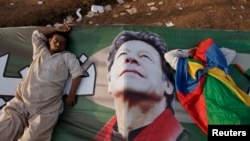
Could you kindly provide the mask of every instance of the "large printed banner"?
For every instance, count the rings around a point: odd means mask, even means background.
[[[228,31],[212,30],[190,29],[184,29],[161,27],[123,26],[100,26],[95,27],[75,26],[70,34],[70,46],[68,50],[74,53],[80,60],[85,71],[85,75],[83,77],[77,93],[77,102],[74,108],[70,108],[65,105],[64,109],[54,130],[52,141],[89,141],[93,140],[100,141],[122,140],[122,136],[118,132],[124,130],[122,133],[128,134],[128,140],[150,141],[155,140],[171,140],[172,136],[178,138],[178,135],[182,135],[183,129],[191,135],[189,140],[196,141],[207,141],[207,132],[204,131],[194,118],[192,114],[198,113],[184,107],[176,96],[173,105],[174,113],[173,117],[171,110],[164,110],[160,116],[152,124],[150,118],[154,117],[153,114],[158,112],[149,112],[153,115],[134,117],[136,109],[119,109],[118,100],[113,97],[120,97],[112,95],[109,81],[113,81],[113,85],[120,80],[113,77],[108,74],[107,58],[109,54],[109,48],[112,42],[121,31],[148,31],[158,34],[166,42],[168,50],[177,49],[188,49],[196,46],[202,41],[208,38],[212,38],[219,47],[226,47],[234,50],[238,53],[232,64],[237,64],[241,66],[241,71],[234,65],[229,66],[231,76],[237,87],[245,93],[247,98],[247,93],[250,86],[250,81],[248,77],[250,66],[249,60],[250,56],[250,32],[244,31]],[[32,54],[31,33],[38,27],[19,27],[15,28],[0,28],[0,109],[15,95],[15,91],[18,84],[27,73],[32,59]],[[131,87],[141,89],[142,85],[147,85],[147,82],[135,83],[136,81],[129,82],[129,79],[133,80],[135,76],[131,72],[128,79],[124,80],[124,85],[131,85]],[[134,103],[127,107],[132,107],[137,104],[144,104],[146,107],[151,105],[151,100],[142,103],[139,97],[134,96]],[[147,78],[157,79],[157,69],[148,74]],[[69,90],[71,82],[69,79],[62,94],[66,94]],[[137,48],[140,49],[140,43],[130,42],[138,45]],[[154,51],[148,49],[148,52],[153,53]],[[161,90],[160,86],[159,84],[157,90]],[[120,52],[121,57],[125,52]],[[215,81],[210,83],[217,85]],[[209,91],[208,85],[205,90]],[[153,61],[153,57],[148,60]],[[120,121],[120,117],[125,118]],[[208,119],[198,119],[201,120],[210,120]],[[120,68],[118,64],[116,69]],[[147,66],[153,68],[156,66]],[[145,74],[138,74],[143,76]],[[126,132],[132,130],[132,132]]]

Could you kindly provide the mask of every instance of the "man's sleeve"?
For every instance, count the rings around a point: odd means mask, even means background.
[[[185,50],[176,49],[174,50],[172,50],[165,53],[164,56],[165,59],[175,71],[177,66],[177,65],[179,57],[180,58],[188,58],[189,56],[188,50],[184,49]]]
[[[33,53],[33,60],[35,59],[37,55],[43,47],[47,47],[47,37],[43,34],[39,32],[37,31],[39,30],[35,30],[34,32],[33,30],[32,37]]]
[[[79,76],[83,76],[83,68],[81,67],[79,59],[73,54],[71,53],[67,53],[67,56],[66,63],[69,69],[69,72],[72,78],[73,79],[74,79]]]

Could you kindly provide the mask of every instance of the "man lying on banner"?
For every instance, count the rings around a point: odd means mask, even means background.
[[[69,94],[66,99],[66,103],[71,107],[75,105],[75,93],[80,83],[83,72],[79,61],[74,54],[66,51],[65,50],[68,44],[68,37],[67,35],[71,28],[68,24],[65,24],[57,28],[43,27],[39,28],[33,32],[32,37],[33,53],[32,62],[30,66],[28,74],[24,78],[18,85],[15,96],[4,106],[1,114],[0,115],[0,136],[1,140],[6,141],[50,141],[52,136],[53,129],[63,108],[62,93],[66,82],[70,74],[72,77],[72,85]]]
[[[204,133],[208,134],[208,124],[250,124],[250,98],[244,91],[237,87],[230,75],[228,66],[232,62],[236,55],[236,51],[226,48],[219,48],[213,39],[209,38],[199,43],[198,47],[185,50],[176,49],[165,53],[164,57],[166,61],[170,64],[172,68],[176,70],[175,75],[175,83],[177,95],[178,99],[182,105],[191,116],[195,123],[201,128]]]
[[[108,69],[108,91],[114,100],[116,114],[105,126],[98,134],[95,139],[95,141],[172,141],[179,141],[186,140],[190,137],[188,133],[177,120],[174,115],[174,110],[173,105],[175,92],[174,87],[173,73],[171,68],[164,59],[164,55],[167,51],[166,45],[163,39],[157,34],[148,32],[143,32],[123,31],[115,38],[110,48],[107,61]]]

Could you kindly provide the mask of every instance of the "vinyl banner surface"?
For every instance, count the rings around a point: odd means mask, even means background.
[[[248,95],[250,86],[250,62],[250,32],[244,31],[229,31],[156,27],[130,26],[98,26],[94,27],[74,26],[70,34],[70,43],[67,49],[76,55],[79,59],[84,70],[84,74],[77,92],[77,103],[72,109],[65,104],[64,109],[54,129],[52,141],[120,141],[124,140],[135,141],[173,141],[177,140],[206,141],[208,134],[208,125],[213,124],[243,124],[250,125],[250,115],[250,99]],[[15,28],[0,28],[0,108],[2,109],[6,104],[15,95],[17,86],[29,70],[33,52],[31,40],[32,32],[39,27],[19,27]],[[164,53],[176,49],[186,49],[197,47],[206,39],[212,40],[206,46],[202,46],[204,53],[201,58],[206,58],[204,63],[190,59],[178,64],[176,70],[169,71],[162,69],[166,67]],[[214,47],[218,48],[225,47],[237,52],[236,56],[231,63],[223,68],[210,62],[215,62],[207,59]],[[62,94],[62,98],[68,94],[72,79],[69,78]],[[152,40],[147,43],[141,40]],[[222,61],[217,64],[226,63]]]

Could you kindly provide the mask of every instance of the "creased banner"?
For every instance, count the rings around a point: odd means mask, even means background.
[[[105,140],[114,140],[111,136],[117,130],[112,127],[105,128],[105,125],[115,125],[117,119],[114,116],[119,113],[115,107],[117,106],[108,87],[109,77],[108,73],[107,58],[109,54],[109,48],[112,42],[120,32],[127,30],[132,31],[148,31],[160,35],[167,45],[168,50],[175,49],[187,49],[197,46],[198,43],[207,38],[213,38],[220,47],[226,47],[234,50],[238,53],[232,64],[239,64],[244,71],[249,72],[250,65],[248,61],[250,57],[250,39],[249,32],[237,31],[228,31],[188,29],[184,29],[160,27],[121,26],[89,27],[75,26],[70,34],[71,40],[69,50],[77,55],[85,71],[84,75],[77,93],[77,104],[72,108],[65,106],[64,111],[61,115],[53,133],[52,141],[67,141],[71,140],[76,141]],[[1,108],[14,96],[17,85],[26,74],[28,70],[32,55],[31,34],[37,27],[22,27],[18,28],[6,28],[0,29],[0,104]],[[186,129],[193,135],[192,140],[199,141],[203,141],[207,140],[207,135],[195,123],[192,118],[178,100],[175,96],[173,107],[175,112],[173,119],[163,118],[156,125],[151,127],[153,129],[146,132],[142,132],[142,137],[137,139],[145,141],[144,137],[149,136],[154,136],[171,140],[169,132],[178,131],[177,126],[173,125],[170,129],[166,126],[172,124],[175,118],[177,119],[176,123],[180,122],[180,126]],[[234,67],[230,67],[232,76],[235,81],[243,91],[247,91],[250,85],[249,80],[239,70]],[[122,128],[131,121],[135,122],[134,126],[142,121],[141,117],[131,119],[128,117],[134,117],[128,112],[124,112],[124,122]],[[70,79],[68,80],[62,95],[69,91]],[[135,135],[139,134],[135,132],[126,133],[134,138],[127,140],[136,140]],[[152,78],[156,77],[156,73],[152,72],[150,74]],[[124,79],[125,85],[129,85]],[[168,117],[168,110],[165,115]],[[140,128],[138,132],[143,131]],[[128,109],[121,109],[126,111]],[[103,136],[110,136],[106,138]],[[151,49],[149,52],[153,52]],[[143,84],[138,85],[138,87]]]

